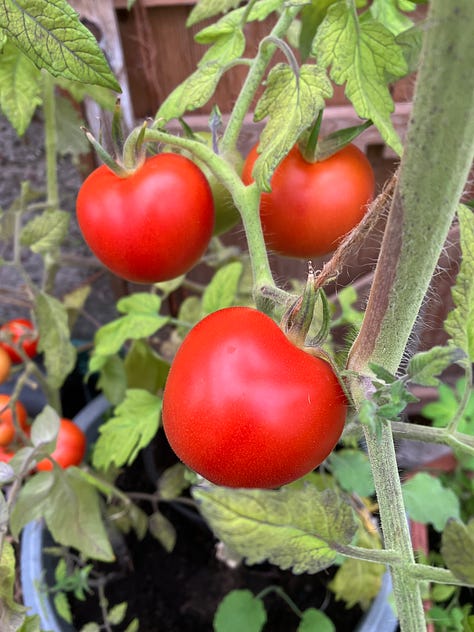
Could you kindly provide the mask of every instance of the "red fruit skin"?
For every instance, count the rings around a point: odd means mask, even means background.
[[[220,310],[206,317],[191,330],[178,351],[168,376],[163,399],[163,426],[171,447],[182,461],[212,483],[230,487],[257,488],[274,488],[298,479],[318,466],[334,448],[343,430],[347,407],[347,401],[336,375],[328,363],[307,353],[291,344],[280,329],[268,316],[251,308],[236,307]]]
[[[276,169],[271,180],[271,192],[262,192],[260,203],[260,214],[263,232],[267,246],[275,252],[287,257],[309,258],[328,254],[336,248],[344,236],[360,222],[374,196],[375,188],[375,177],[368,158],[355,145],[348,145],[325,160],[312,163],[305,161],[296,144]],[[253,182],[252,170],[258,156],[256,144],[246,158],[242,174],[244,185]]]
[[[121,178],[104,165],[92,172],[85,180],[79,191],[76,204],[77,219],[82,233],[89,247],[101,262],[119,277],[138,283],[150,283],[166,281],[185,273],[195,265],[206,250],[214,229],[214,205],[211,189],[202,171],[191,161],[183,156],[164,152],[149,159],[130,176]]]
[[[0,332],[7,332],[15,345],[22,338],[22,346],[23,350],[29,358],[34,358],[37,354],[38,339],[35,333],[35,328],[31,321],[21,318],[17,318],[3,324],[0,328]],[[22,358],[12,346],[5,342],[0,342],[0,346],[8,353],[12,362],[16,364],[23,362]]]
[[[82,430],[71,420],[65,418],[61,418],[56,447],[51,456],[61,468],[65,469],[71,466],[79,465],[82,461],[86,452],[87,444],[86,437]],[[44,459],[36,465],[38,471],[48,471],[53,469],[53,463],[48,459]]]

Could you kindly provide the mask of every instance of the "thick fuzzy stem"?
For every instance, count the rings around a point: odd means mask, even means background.
[[[471,0],[433,0],[427,26],[422,60],[404,155],[364,321],[349,358],[349,369],[366,373],[370,362],[380,364],[392,372],[397,371],[444,243],[474,156],[474,72],[474,16]],[[391,428],[385,423],[378,433],[366,428],[367,447],[373,468],[385,544],[387,548],[399,552],[406,564],[393,570],[394,590],[401,630],[405,632],[424,632],[425,626],[418,581],[410,573],[414,562],[401,492]],[[370,383],[354,384],[353,395],[356,402],[370,395]]]

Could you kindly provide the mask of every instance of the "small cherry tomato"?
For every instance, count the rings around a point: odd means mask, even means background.
[[[205,478],[218,485],[248,488],[271,488],[283,485],[301,477],[320,465],[337,444],[345,423],[347,401],[338,379],[329,363],[308,353],[292,344],[273,320],[257,310],[244,307],[233,307],[217,311],[204,318],[187,335],[176,355],[166,382],[163,400],[163,426],[170,445],[180,459]]]
[[[7,446],[12,442],[16,434],[16,430],[11,409],[9,405],[11,401],[11,396],[4,394],[0,394],[0,446]],[[28,434],[30,427],[27,421],[28,416],[25,408],[20,401],[16,401],[15,406],[15,412],[18,423],[24,432]]]
[[[0,347],[0,384],[4,382],[8,379],[10,372],[12,362],[10,357],[6,350],[2,347]]]
[[[151,283],[169,280],[185,273],[197,263],[207,248],[214,228],[214,207],[211,189],[202,171],[185,156],[163,152],[146,160],[137,170],[126,177],[120,177],[105,165],[100,166],[89,175],[80,188],[76,205],[78,223],[88,246],[100,261],[119,277],[138,283]]]
[[[0,446],[0,462],[9,463],[14,456],[15,456],[15,452],[6,449],[2,446]]]
[[[26,355],[30,358],[35,357],[37,353],[38,339],[34,326],[31,321],[21,318],[8,321],[0,327],[0,335],[2,339],[0,345],[9,355],[13,363],[20,363],[23,361],[16,349],[20,345]]]
[[[364,153],[351,143],[326,159],[312,163],[305,160],[296,144],[276,169],[271,180],[271,192],[262,192],[260,200],[260,216],[265,240],[269,248],[284,256],[306,258],[328,254],[336,248],[344,236],[360,222],[374,196],[375,178],[371,165]],[[248,185],[253,181],[252,170],[258,155],[256,145],[247,156],[242,175],[243,182]]]
[[[87,445],[85,434],[73,421],[65,418],[61,418],[59,431],[56,446],[51,456],[58,464],[61,468],[65,469],[71,466],[80,464],[84,457]],[[51,470],[53,466],[52,462],[48,459],[44,459],[37,464],[37,469],[41,471]]]

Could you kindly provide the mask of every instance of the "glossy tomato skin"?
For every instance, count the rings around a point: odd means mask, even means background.
[[[21,318],[17,318],[4,323],[0,328],[0,332],[8,337],[14,345],[18,345],[21,338],[21,345],[24,352],[29,358],[35,357],[37,353],[38,340],[33,323],[27,319]],[[7,352],[10,358],[13,363],[20,363],[23,361],[21,357],[17,352],[14,347],[6,342],[0,342],[0,346]]]
[[[373,199],[375,188],[375,178],[371,165],[364,153],[355,146],[350,144],[328,158],[314,163],[306,162],[296,144],[275,170],[271,182],[271,192],[261,194],[260,213],[265,240],[269,248],[284,256],[306,258],[325,255],[334,250],[345,235],[358,224],[366,212],[368,203]],[[246,158],[242,175],[244,185],[252,182],[252,169],[258,156],[256,144]]]
[[[82,430],[71,420],[65,418],[61,418],[60,423],[60,427],[57,439],[56,447],[51,456],[58,464],[61,468],[65,469],[71,466],[78,465],[82,462],[86,451],[87,445],[86,437]],[[38,463],[36,467],[40,471],[45,471],[50,470],[54,467],[49,459],[44,459]]]
[[[12,412],[10,408],[4,408],[10,404],[11,396],[4,394],[0,394],[0,446],[7,446],[12,442],[16,434],[16,429],[14,424]],[[27,420],[28,417],[26,409],[20,401],[16,401],[15,406],[15,410],[18,423],[24,432],[28,434],[30,427]]]
[[[78,194],[76,206],[78,222],[85,240],[92,251],[102,263],[118,276],[137,283],[149,283],[165,281],[185,273],[196,264],[207,248],[214,226],[214,209],[211,189],[203,173],[194,163],[185,157],[177,154],[164,153],[150,158],[130,176],[121,178],[104,165],[92,172],[85,180]]]
[[[12,362],[10,357],[8,353],[5,349],[0,346],[0,385],[7,380],[9,376]]]
[[[233,307],[214,312],[195,326],[185,339],[172,364],[165,388],[163,403],[163,426],[171,447],[182,461],[211,482],[222,486],[252,488],[274,488],[298,479],[319,465],[334,448],[342,432],[346,414],[347,402],[337,377],[328,363],[292,345],[280,329],[269,317],[254,309],[243,307]]]

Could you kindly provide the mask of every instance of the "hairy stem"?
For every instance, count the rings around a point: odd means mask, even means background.
[[[367,374],[369,362],[380,364],[390,371],[397,371],[445,240],[474,156],[474,76],[472,69],[474,62],[474,17],[471,0],[433,0],[430,12],[407,141],[363,325],[349,356],[348,368]],[[405,632],[424,632],[426,628],[418,579],[413,576],[414,561],[398,473],[391,426],[382,423],[377,429],[364,428],[369,456],[372,464],[385,544],[388,549],[398,551],[406,565],[392,569],[394,592],[401,630]],[[371,395],[371,384],[353,383],[353,398],[356,403]]]
[[[235,148],[246,115],[250,110],[255,95],[260,86],[268,66],[274,54],[277,47],[271,40],[279,39],[284,36],[297,14],[302,8],[299,6],[284,8],[279,19],[269,35],[270,40],[261,45],[255,58],[251,66],[233,109],[224,134],[222,139],[221,146],[222,150]]]

